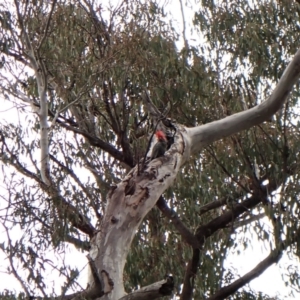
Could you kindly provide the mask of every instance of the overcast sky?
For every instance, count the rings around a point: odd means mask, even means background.
[[[286,299],[290,300],[295,299],[287,295],[288,291],[281,277],[281,273],[287,273],[287,268],[297,264],[298,259],[294,257],[294,264],[285,254],[278,265],[273,265],[257,279],[251,282],[250,287],[255,290],[264,292],[271,296],[280,295],[280,299]],[[255,235],[251,231],[247,234],[253,239],[252,246],[245,250],[240,246],[240,254],[235,253],[231,253],[226,263],[226,266],[233,269],[241,276],[252,269],[252,268],[269,254],[269,246],[257,240]],[[75,250],[73,246],[67,246],[65,256],[67,263],[76,266],[81,272],[80,281],[83,288],[86,287],[87,270],[86,266],[87,264],[86,255]],[[0,250],[0,290],[3,291],[6,289],[18,292],[22,290],[20,285],[13,275],[8,275],[7,271],[8,261]],[[177,26],[178,32],[182,33],[182,18],[179,0],[161,1],[167,4],[167,8],[173,16],[173,26]],[[10,122],[21,123],[20,116],[10,103],[0,98],[1,104],[0,117]],[[190,0],[187,8],[185,6],[185,19],[187,23],[186,37],[194,44],[197,44],[198,37],[191,34],[190,26],[195,8],[193,9]],[[49,287],[57,281],[57,276],[49,272],[47,282]],[[0,226],[0,244],[5,240],[5,233]],[[48,253],[49,258],[55,262],[58,258],[54,257],[52,253]],[[268,226],[268,222],[266,218],[262,221],[264,226]],[[20,231],[16,228],[14,235],[16,236],[20,235]],[[183,43],[182,38],[177,45],[180,48]],[[240,241],[242,234],[237,236],[236,241]],[[58,294],[60,291],[60,286],[57,286],[56,291]],[[300,298],[298,293],[295,292],[296,298]],[[0,184],[0,193],[4,192]],[[110,1],[113,3],[119,1]]]

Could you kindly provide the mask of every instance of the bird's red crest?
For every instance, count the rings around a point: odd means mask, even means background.
[[[167,140],[165,135],[164,132],[159,130],[160,131],[156,131],[155,136],[156,134],[157,139],[162,140],[160,139]]]

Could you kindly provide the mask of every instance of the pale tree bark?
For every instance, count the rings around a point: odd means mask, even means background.
[[[188,135],[192,143],[191,148],[191,153],[197,153],[204,147],[215,141],[252,127],[270,119],[282,106],[292,89],[295,83],[298,81],[300,69],[300,48],[286,69],[277,85],[270,97],[259,105],[245,111],[227,117],[223,119],[192,128],[188,128]]]
[[[120,300],[150,300],[160,298],[166,295],[170,295],[174,287],[173,277],[171,276],[167,276],[165,280],[163,280],[142,288],[132,293],[121,298]]]
[[[156,203],[161,194],[173,183],[181,166],[187,161],[192,153],[197,153],[205,146],[213,142],[266,121],[280,109],[300,75],[300,49],[295,56],[286,69],[270,98],[254,108],[233,115],[218,121],[192,128],[186,128],[182,126],[173,124],[176,129],[174,143],[164,156],[144,164],[144,168],[137,166],[131,170],[125,178],[117,185],[112,188],[108,198],[107,208],[101,228],[92,242],[90,253],[90,257],[94,261],[100,286],[91,281],[90,290],[101,289],[102,299],[109,299],[113,300],[122,298],[125,294],[123,284],[123,270],[128,252],[133,238],[141,222],[145,216]]]
[[[35,50],[33,46],[28,35],[27,30],[23,22],[23,18],[20,12],[19,3],[17,0],[14,0],[17,13],[18,21],[20,25],[21,30],[21,34],[24,44],[25,48],[25,52],[29,60],[30,67],[34,70],[38,89],[39,101],[39,106],[40,108],[37,113],[39,117],[40,125],[40,137],[41,159],[41,176],[44,183],[49,186],[51,183],[50,173],[49,156],[49,134],[48,115],[48,111],[47,88],[48,88],[47,75],[43,61],[39,53],[40,48],[42,45],[47,35],[50,21],[53,13],[56,2],[56,0],[53,1],[51,9],[43,36],[36,49]]]
[[[183,162],[184,145],[188,143],[184,138],[184,134],[177,134],[175,142],[165,156],[153,160],[144,166],[144,170],[140,170],[140,166],[137,166],[129,172],[127,176],[116,186],[112,188],[111,192],[108,196],[108,202],[105,215],[101,229],[92,243],[91,247],[90,256],[94,260],[103,290],[105,294],[104,299],[119,299],[125,295],[123,284],[123,270],[128,252],[133,238],[141,222],[145,216],[155,204],[160,195],[172,184]],[[185,131],[184,128],[180,128],[181,133]]]

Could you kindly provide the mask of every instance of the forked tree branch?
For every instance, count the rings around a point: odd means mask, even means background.
[[[86,234],[90,237],[92,237],[96,231],[93,225],[88,221],[84,215],[79,212],[75,206],[68,202],[62,197],[57,189],[53,186],[48,186],[35,174],[29,170],[21,163],[16,155],[12,153],[5,140],[4,134],[0,131],[1,142],[6,150],[6,153],[11,154],[9,160],[11,165],[22,174],[27,177],[32,179],[38,183],[42,190],[43,190],[52,198],[53,204],[57,211],[61,219],[67,218],[72,225],[82,232]]]
[[[57,119],[57,123],[59,123],[61,127],[62,127],[68,130],[81,135],[85,137],[89,142],[92,146],[98,147],[119,161],[124,163],[130,167],[134,166],[132,160],[128,161],[121,151],[117,150],[115,147],[108,143],[92,135],[87,132],[74,127],[67,124],[58,120]]]
[[[15,0],[15,4],[19,25],[20,26],[26,49],[25,48],[25,53],[28,57],[30,61],[35,74],[38,90],[39,99],[40,103],[40,109],[38,113],[40,125],[40,131],[41,165],[41,176],[43,181],[47,186],[51,185],[50,169],[49,158],[49,139],[48,135],[49,131],[48,120],[48,110],[47,89],[48,85],[47,80],[47,75],[45,69],[44,63],[38,53],[38,51],[35,51],[32,44],[23,20],[24,16],[22,16],[20,11],[19,2]],[[55,4],[55,0],[48,21],[49,23]]]
[[[196,235],[197,241],[200,246],[199,249],[193,249],[193,256],[186,267],[186,271],[183,284],[182,294],[180,299],[184,300],[188,300],[192,299],[193,292],[194,286],[194,279],[198,271],[200,258],[200,250],[204,244],[205,240],[212,235],[217,231],[229,225],[227,224],[233,223],[235,219],[249,209],[256,206],[258,204],[263,200],[261,197],[254,197],[254,196],[239,204],[235,205],[232,209],[228,210],[218,217],[214,219],[208,223],[198,227],[196,231]]]
[[[198,242],[202,247],[206,239],[211,236],[217,231],[223,228],[226,228],[229,224],[233,224],[236,219],[245,212],[263,202],[265,202],[269,194],[270,193],[278,188],[278,183],[270,182],[267,190],[265,186],[259,193],[259,195],[253,195],[251,198],[247,199],[241,203],[235,205],[230,209],[226,211],[220,216],[214,219],[208,223],[203,225],[199,226],[196,231],[196,237]],[[188,264],[184,280],[183,290],[181,299],[186,300],[191,298],[194,287],[193,283],[193,279],[196,275],[199,265],[199,259],[194,251],[193,257]]]
[[[200,243],[203,244],[207,238],[220,229],[225,228],[228,224],[233,223],[236,218],[248,210],[254,207],[267,199],[262,196],[255,195],[241,203],[237,204],[231,209],[226,211],[220,216],[214,219],[208,223],[204,225],[199,226],[196,231],[196,236]]]

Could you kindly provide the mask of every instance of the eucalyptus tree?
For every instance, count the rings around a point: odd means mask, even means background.
[[[184,299],[267,299],[267,296],[240,289],[280,259],[284,252],[299,254],[298,143],[297,89],[300,72],[299,29],[299,3],[267,1],[255,4],[245,1],[203,2],[194,6],[193,30],[198,33],[199,43],[189,41],[184,28],[184,49],[177,49],[175,44],[179,37],[163,6],[153,1],[122,1],[113,7],[87,0],[77,1],[18,1],[0,3],[1,39],[1,91],[5,104],[12,103],[20,122],[7,119],[1,122],[1,165],[5,192],[1,197],[1,223],[6,235],[0,249],[7,255],[11,271],[20,283],[27,297],[63,297],[67,299],[94,298],[109,299],[154,299],[162,297]],[[251,245],[249,230],[254,231],[260,239],[270,244],[270,254],[247,274],[236,274],[224,265],[227,255],[241,244]],[[80,270],[51,260],[44,255],[50,248],[56,256],[62,255],[68,243],[87,254],[86,263],[91,271],[85,288],[78,281]],[[164,131],[168,138],[168,149],[164,156],[150,160],[156,129]],[[47,282],[46,274],[50,270],[60,275],[54,284]],[[267,231],[262,225],[261,218],[268,218],[272,227]],[[295,272],[290,274],[291,288],[298,286]],[[61,295],[53,292],[56,285],[61,286]],[[21,231],[20,238],[11,235],[17,229]]]

